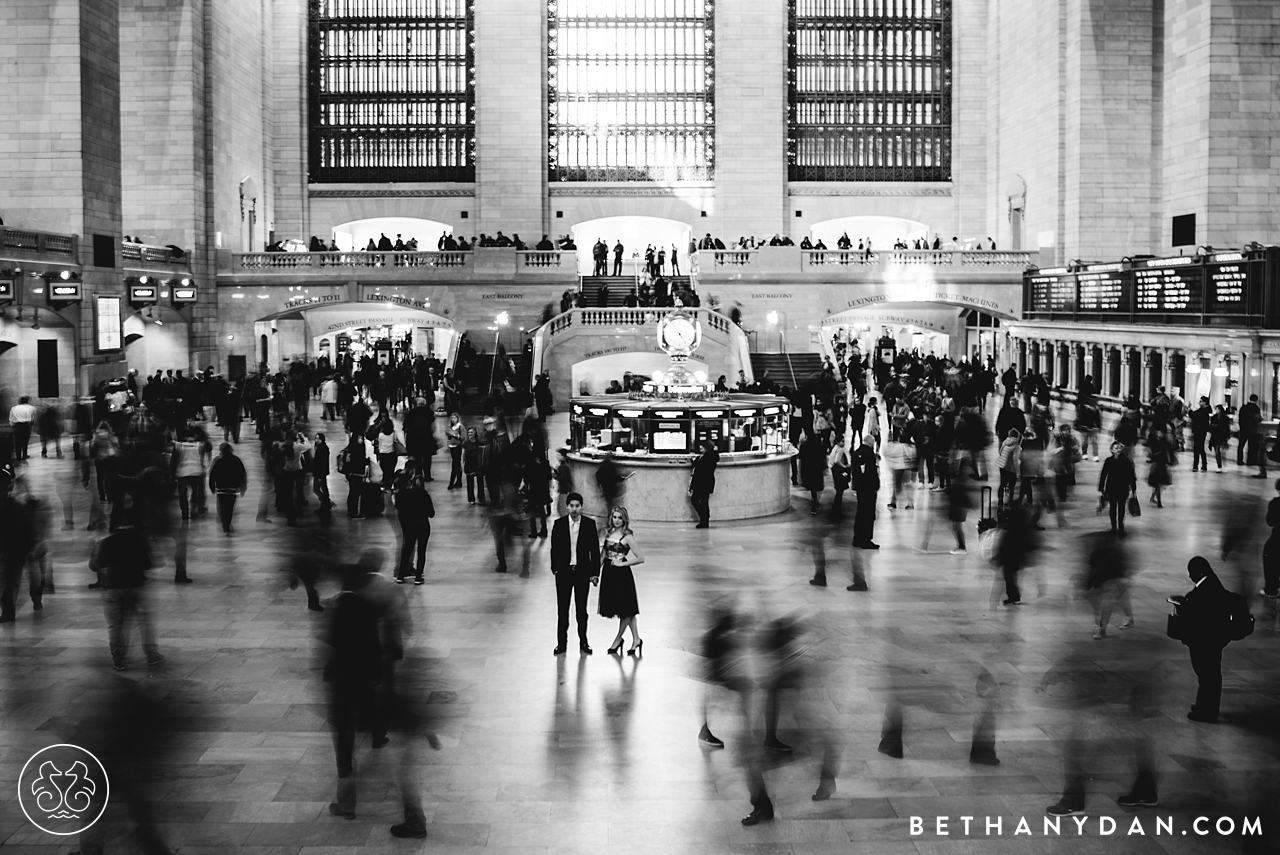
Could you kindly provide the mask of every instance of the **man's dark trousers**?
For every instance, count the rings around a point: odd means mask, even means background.
[[[856,498],[857,502],[853,526],[853,545],[858,546],[872,542],[875,522],[875,506],[877,498],[877,491],[856,491]]]
[[[569,624],[569,609],[571,597],[576,597],[576,617],[580,646],[587,646],[588,609],[587,605],[590,588],[590,571],[586,568],[571,566],[556,573],[556,583],[558,606],[558,620],[557,643],[558,647],[566,647]]]
[[[1191,662],[1199,681],[1195,707],[1196,715],[1214,719],[1219,715],[1222,687],[1221,661],[1223,647],[1217,644],[1198,644],[1189,646]]]
[[[709,525],[709,500],[710,494],[704,492],[694,491],[690,497],[690,502],[699,518],[699,524],[706,526]]]

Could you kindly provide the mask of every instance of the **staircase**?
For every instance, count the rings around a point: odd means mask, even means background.
[[[769,378],[781,385],[803,389],[811,384],[815,376],[822,371],[822,354],[809,352],[797,353],[765,353],[751,352],[750,357],[755,380],[760,380],[767,373]]]
[[[634,289],[638,288],[636,276],[623,276],[619,277],[607,276],[602,277],[584,276],[581,279],[581,289],[584,300],[584,308],[602,308],[598,303],[598,289],[603,286],[608,288],[607,307],[623,307],[625,298]]]

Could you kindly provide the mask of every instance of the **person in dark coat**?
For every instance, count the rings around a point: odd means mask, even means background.
[[[805,432],[799,449],[801,483],[811,496],[811,516],[820,512],[820,495],[825,488],[826,453],[821,440],[817,434],[810,430]]]
[[[1249,401],[1240,407],[1237,417],[1239,436],[1237,452],[1237,464],[1241,466],[1259,464],[1261,473],[1252,477],[1265,478],[1266,472],[1265,454],[1262,453],[1261,431],[1262,417],[1261,410],[1258,404],[1258,395],[1250,395]]]
[[[867,443],[862,443],[854,453],[852,461],[851,484],[855,494],[856,504],[852,545],[857,548],[874,550],[880,548],[873,540],[877,498],[879,486],[878,456]]]
[[[695,528],[709,528],[709,499],[715,488],[715,470],[720,456],[713,441],[705,439],[702,453],[693,463],[693,470],[688,489],[690,501],[699,517],[699,522]]]
[[[581,652],[591,654],[587,633],[589,616],[587,607],[590,585],[598,584],[600,571],[600,545],[594,520],[582,514],[583,498],[579,493],[573,492],[568,494],[566,501],[567,514],[559,518],[553,523],[551,535],[551,569],[556,581],[558,619],[557,642],[552,655],[562,655],[566,652],[569,623],[569,607],[571,598],[576,600],[576,618]]]
[[[1193,467],[1191,471],[1195,472],[1201,469],[1208,472],[1205,444],[1213,414],[1207,397],[1202,396],[1199,400],[1199,406],[1191,412],[1189,418],[1191,426],[1193,449]]]
[[[422,396],[415,399],[415,406],[405,415],[403,427],[407,454],[419,462],[424,481],[432,482],[431,471],[432,459],[437,452],[438,446],[434,430],[435,413]]]
[[[1137,482],[1133,462],[1124,452],[1125,446],[1118,438],[1111,446],[1111,457],[1104,461],[1099,481],[1098,489],[1101,499],[1108,503],[1111,530],[1123,534],[1127,498],[1131,495],[1136,495]]]
[[[1221,662],[1222,651],[1228,642],[1227,629],[1230,618],[1230,604],[1229,595],[1205,558],[1196,555],[1188,562],[1188,575],[1195,585],[1186,595],[1170,597],[1182,622],[1182,643],[1188,647],[1192,665],[1199,682],[1196,700],[1187,717],[1194,722],[1216,723],[1219,713],[1222,685]]]
[[[409,459],[401,472],[397,473],[394,484],[394,499],[402,534],[402,546],[399,563],[394,574],[396,583],[403,583],[406,577],[413,572],[415,585],[425,584],[424,571],[426,550],[431,532],[431,519],[436,514],[432,499],[427,489],[423,465],[416,459]],[[416,546],[416,571],[412,563]]]

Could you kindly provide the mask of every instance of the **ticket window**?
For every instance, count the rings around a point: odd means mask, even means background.
[[[649,449],[654,453],[677,454],[687,454],[693,450],[690,435],[691,426],[689,422],[671,421],[660,421],[653,424],[649,434]]]
[[[638,418],[616,419],[613,425],[614,434],[613,439],[614,446],[620,450],[630,452],[638,450],[644,451],[648,449],[647,431],[648,421]]]
[[[697,448],[701,448],[707,439],[713,442],[719,452],[724,453],[731,450],[730,443],[725,430],[725,420],[698,419],[695,423],[695,436]]]

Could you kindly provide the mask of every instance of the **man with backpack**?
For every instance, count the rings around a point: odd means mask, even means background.
[[[1177,607],[1175,621],[1171,622],[1171,636],[1176,625],[1176,638],[1188,647],[1192,665],[1199,681],[1196,701],[1187,716],[1190,720],[1203,723],[1215,723],[1218,719],[1222,687],[1221,658],[1223,649],[1231,640],[1241,640],[1252,632],[1253,620],[1243,597],[1225,589],[1205,558],[1196,555],[1188,562],[1188,573],[1195,586],[1184,596],[1175,596],[1169,599]]]

